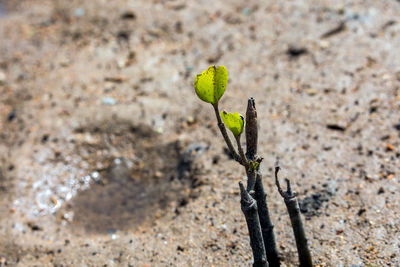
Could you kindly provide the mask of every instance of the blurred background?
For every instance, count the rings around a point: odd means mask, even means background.
[[[295,244],[284,205],[274,185],[272,169],[277,158],[298,193],[314,262],[320,266],[399,266],[400,239],[399,219],[400,113],[400,2],[395,0],[379,1],[192,1],[178,0],[128,1],[1,0],[0,5],[0,266],[132,266],[250,266],[252,259],[245,221],[239,206],[238,181],[245,179],[243,170],[229,158],[218,130],[211,106],[200,101],[194,93],[193,82],[195,75],[213,65],[225,65],[229,73],[228,88],[219,106],[230,112],[237,111],[244,114],[248,97],[255,97],[260,126],[259,153],[264,158],[262,169],[278,246],[285,267],[298,264]]]

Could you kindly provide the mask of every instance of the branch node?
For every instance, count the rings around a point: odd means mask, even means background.
[[[285,192],[282,188],[279,181],[278,174],[280,170],[280,168],[281,167],[277,166],[275,168],[275,182],[278,189],[278,191],[282,197],[286,200],[292,199],[292,198],[296,197],[296,193],[292,191],[290,181],[288,178],[285,178],[285,181],[287,185],[287,189]]]

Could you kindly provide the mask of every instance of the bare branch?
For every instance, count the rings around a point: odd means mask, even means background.
[[[237,136],[235,138],[237,145],[239,153],[241,160],[241,164],[245,167],[246,171],[249,167],[249,164],[247,160],[240,142],[240,137],[241,135]]]
[[[286,177],[287,188],[287,192],[283,191],[279,184],[278,173],[280,169],[278,165],[275,169],[275,179],[277,187],[279,192],[283,198],[289,214],[296,242],[299,260],[301,267],[312,267],[312,260],[310,251],[307,244],[307,240],[302,221],[298,201],[296,195],[291,188],[290,182]]]
[[[275,183],[278,189],[278,191],[283,198],[285,198],[285,194],[280,185],[280,184],[279,180],[278,175],[280,168],[281,167],[277,166],[275,168]]]
[[[285,201],[293,198],[296,197],[296,193],[292,191],[290,181],[288,178],[285,178],[285,181],[287,185],[287,190],[285,191],[281,188],[279,180],[278,175],[280,168],[281,167],[277,166],[275,168],[275,182],[278,189],[278,191],[280,194],[285,200]]]
[[[239,182],[239,185],[241,193],[241,207],[242,211],[245,216],[246,221],[248,228],[250,239],[250,244],[252,248],[254,260],[253,267],[268,267],[268,265],[265,248],[263,240],[261,228],[258,214],[258,210],[257,203],[245,188],[242,182]]]
[[[247,150],[246,155],[249,160],[254,160],[257,155],[258,133],[257,116],[257,112],[255,106],[255,102],[254,98],[249,98],[248,100],[248,104],[246,112],[246,127],[245,125],[246,140]]]

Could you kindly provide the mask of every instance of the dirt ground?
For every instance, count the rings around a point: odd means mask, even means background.
[[[201,102],[194,93],[193,77],[211,65],[225,65],[230,73],[228,87],[220,105],[223,109],[244,113],[248,96],[256,99],[260,128],[259,154],[264,157],[262,169],[278,246],[285,266],[297,266],[297,257],[293,235],[283,201],[276,190],[272,176],[277,158],[283,170],[282,177],[289,177],[299,195],[307,235],[315,264],[321,266],[400,266],[400,2],[394,0],[380,1],[239,1],[132,0],[96,1],[29,0],[12,1],[2,0],[0,4],[0,266],[251,266],[252,258],[245,221],[240,209],[238,182],[245,179],[245,172],[227,155],[210,105]]]

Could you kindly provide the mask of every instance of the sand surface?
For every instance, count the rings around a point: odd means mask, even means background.
[[[201,102],[193,91],[193,77],[211,65],[225,65],[229,72],[228,88],[220,103],[221,108],[244,114],[248,97],[255,97],[259,120],[259,155],[265,158],[261,165],[279,251],[282,256],[283,266],[297,266],[297,254],[289,219],[272,177],[274,164],[279,159],[283,177],[289,177],[302,205],[304,222],[315,264],[321,266],[400,266],[400,5],[400,1],[226,1],[142,0],[88,1],[36,0],[4,1],[0,3],[0,266],[251,266],[252,258],[245,220],[239,205],[238,182],[246,180],[244,170],[227,155],[211,106]]]

